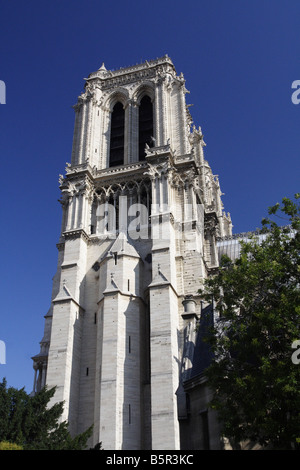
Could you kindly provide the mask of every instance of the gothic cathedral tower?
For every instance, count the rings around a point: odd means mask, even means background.
[[[181,385],[192,367],[193,355],[187,352],[186,345],[194,341],[194,324],[200,316],[200,300],[197,293],[203,281],[217,265],[216,237],[231,234],[231,217],[223,212],[219,182],[204,157],[202,132],[193,125],[185,97],[187,92],[183,75],[178,76],[170,58],[166,56],[145,63],[112,71],[106,69],[104,65],[86,79],[85,92],[80,95],[75,106],[75,123],[71,164],[67,164],[65,177],[60,176],[61,204],[63,213],[61,234],[58,245],[58,268],[54,277],[51,306],[45,317],[45,327],[40,353],[33,357],[35,373],[34,393],[44,386],[57,387],[54,401],[65,401],[63,420],[68,420],[71,433],[78,434],[93,424],[93,446],[101,440],[104,449],[180,449],[180,414],[183,393]]]

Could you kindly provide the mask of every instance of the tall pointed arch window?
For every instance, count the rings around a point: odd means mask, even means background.
[[[124,140],[125,118],[125,112],[123,106],[121,102],[117,102],[113,108],[111,119],[110,147],[109,165],[110,167],[115,166],[124,165]]]
[[[145,147],[146,143],[149,147],[153,147],[153,107],[151,99],[147,94],[141,100],[139,108],[139,161],[144,160],[146,155],[145,151]]]

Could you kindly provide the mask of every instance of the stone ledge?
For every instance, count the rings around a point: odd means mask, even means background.
[[[90,238],[84,229],[75,229],[73,230],[65,231],[62,235],[65,240],[69,240],[78,238],[82,238],[83,239],[87,242],[91,239]]]

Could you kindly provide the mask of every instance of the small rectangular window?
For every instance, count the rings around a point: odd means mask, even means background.
[[[207,410],[200,412],[200,415],[202,423],[202,436],[203,446],[203,450],[210,450],[209,430],[208,415],[208,414]]]
[[[89,368],[87,366],[86,371],[86,376],[90,375],[89,374]]]

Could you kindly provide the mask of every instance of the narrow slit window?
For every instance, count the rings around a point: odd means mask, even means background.
[[[145,149],[146,143],[149,147],[153,147],[153,107],[150,96],[145,95],[142,99],[140,104],[139,111],[139,161],[144,160],[146,155]]]
[[[202,432],[203,446],[203,450],[209,450],[210,448],[209,431],[208,414],[207,410],[200,412],[200,415],[202,423]]]

